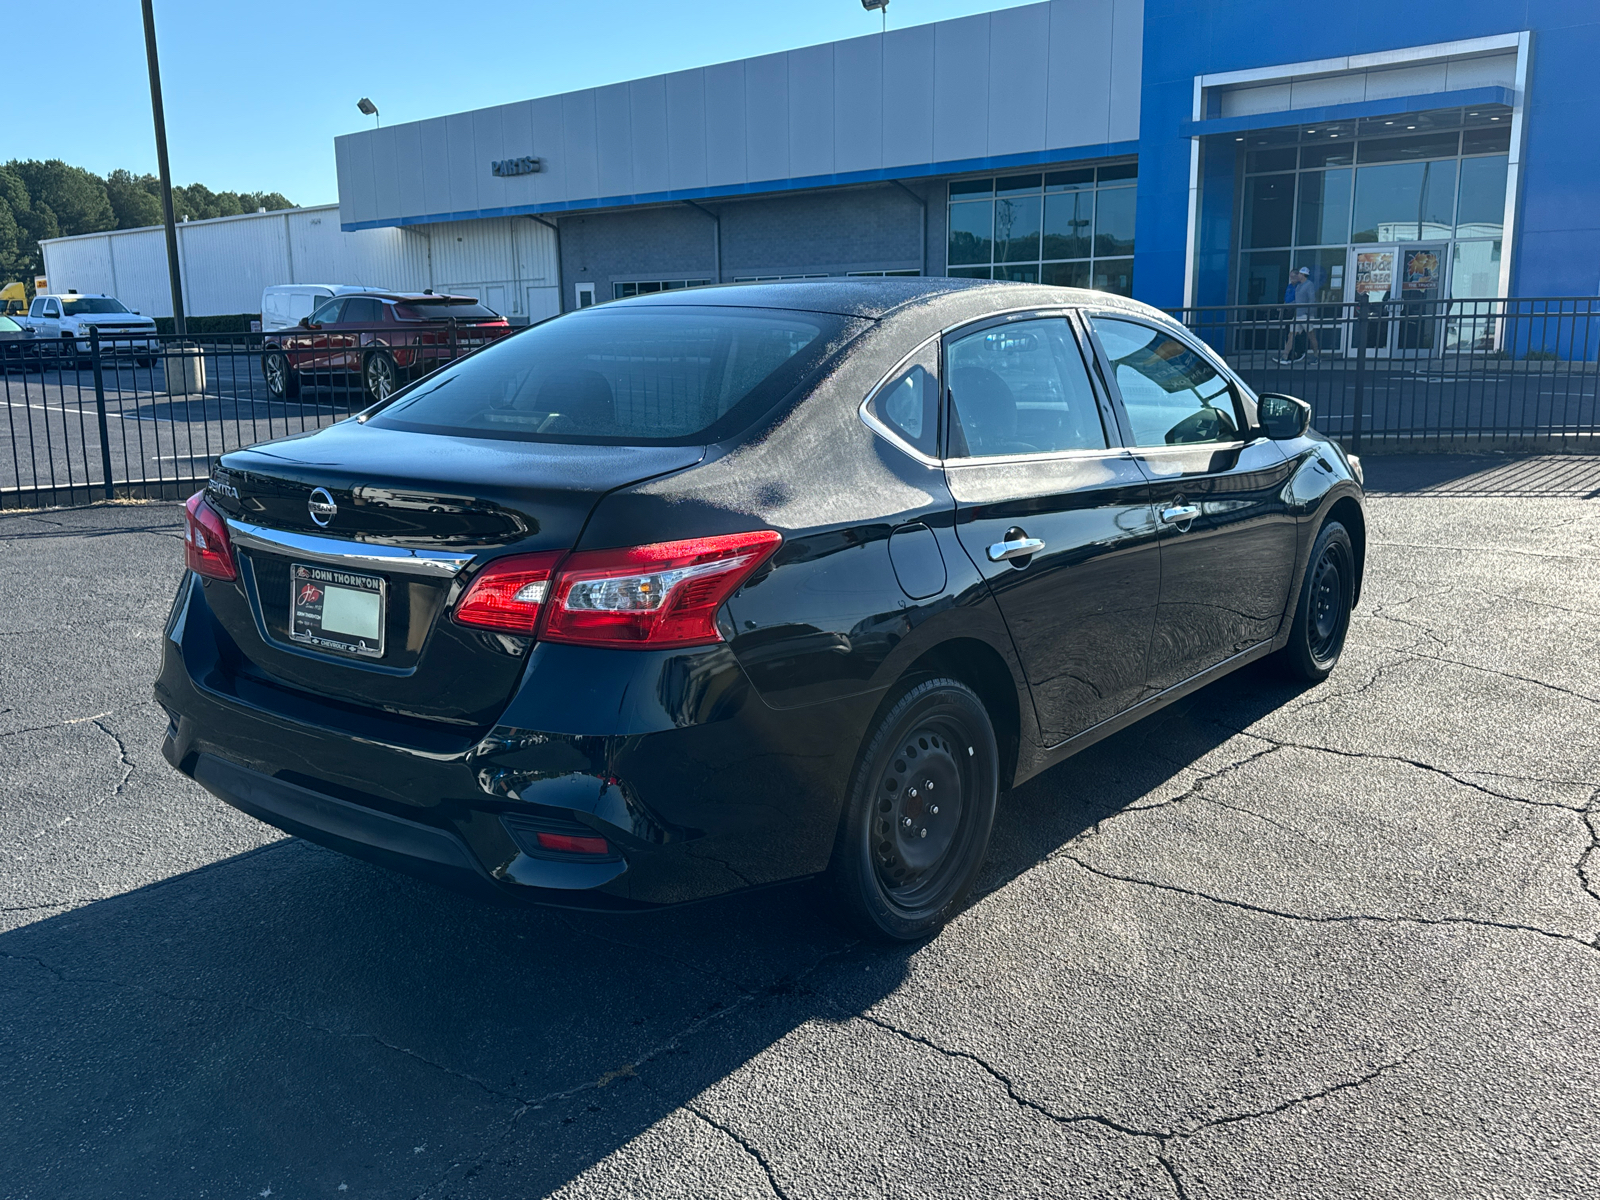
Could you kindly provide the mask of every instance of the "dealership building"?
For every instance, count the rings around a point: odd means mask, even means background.
[[[1322,299],[1595,295],[1600,289],[1600,71],[1600,5],[1590,0],[1458,0],[1308,9],[1266,0],[1052,0],[973,16],[337,137],[338,226],[350,240],[386,238],[382,260],[408,264],[390,286],[466,290],[521,322],[627,295],[720,282],[890,273],[1009,279],[1107,289],[1167,307],[1280,301],[1292,267],[1307,266]],[[46,247],[52,285],[81,287],[52,264]]]

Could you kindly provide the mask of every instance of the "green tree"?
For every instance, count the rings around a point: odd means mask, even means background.
[[[107,194],[117,222],[117,229],[129,229],[161,224],[163,219],[159,196],[159,184],[153,175],[137,176],[123,169],[116,169],[109,174],[106,181]]]
[[[60,160],[34,161],[12,161],[10,167],[22,179],[35,206],[47,205],[55,217],[59,235],[76,235],[116,228],[116,219],[108,199],[105,181],[89,171],[69,165]]]
[[[0,196],[0,284],[9,283],[18,278],[21,273],[18,269],[20,259],[22,234],[7,200]]]

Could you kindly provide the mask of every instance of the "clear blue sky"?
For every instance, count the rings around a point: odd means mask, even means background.
[[[476,5],[437,0],[390,0],[386,3],[257,4],[154,0],[173,182],[201,182],[216,190],[277,190],[301,205],[336,201],[332,137],[371,125],[354,107],[363,95],[377,103],[386,125],[876,32],[881,19],[852,0],[622,0]],[[139,0],[74,0],[68,6],[8,3],[4,17],[11,100],[0,126],[0,158],[55,158],[104,174],[116,167],[154,173],[155,159]],[[891,29],[1011,6],[1023,0],[891,0]]]

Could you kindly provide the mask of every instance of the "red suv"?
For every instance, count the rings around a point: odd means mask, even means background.
[[[273,399],[290,400],[298,396],[305,376],[316,382],[358,376],[373,401],[386,399],[398,386],[511,331],[506,319],[470,297],[426,293],[350,294],[333,297],[295,327],[269,335],[263,348],[262,367],[268,392]]]

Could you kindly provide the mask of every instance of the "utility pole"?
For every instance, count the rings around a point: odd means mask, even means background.
[[[186,327],[174,208],[173,204],[154,22],[151,0],[142,0],[142,12],[148,64],[158,163],[175,331],[180,336],[186,335]]]

